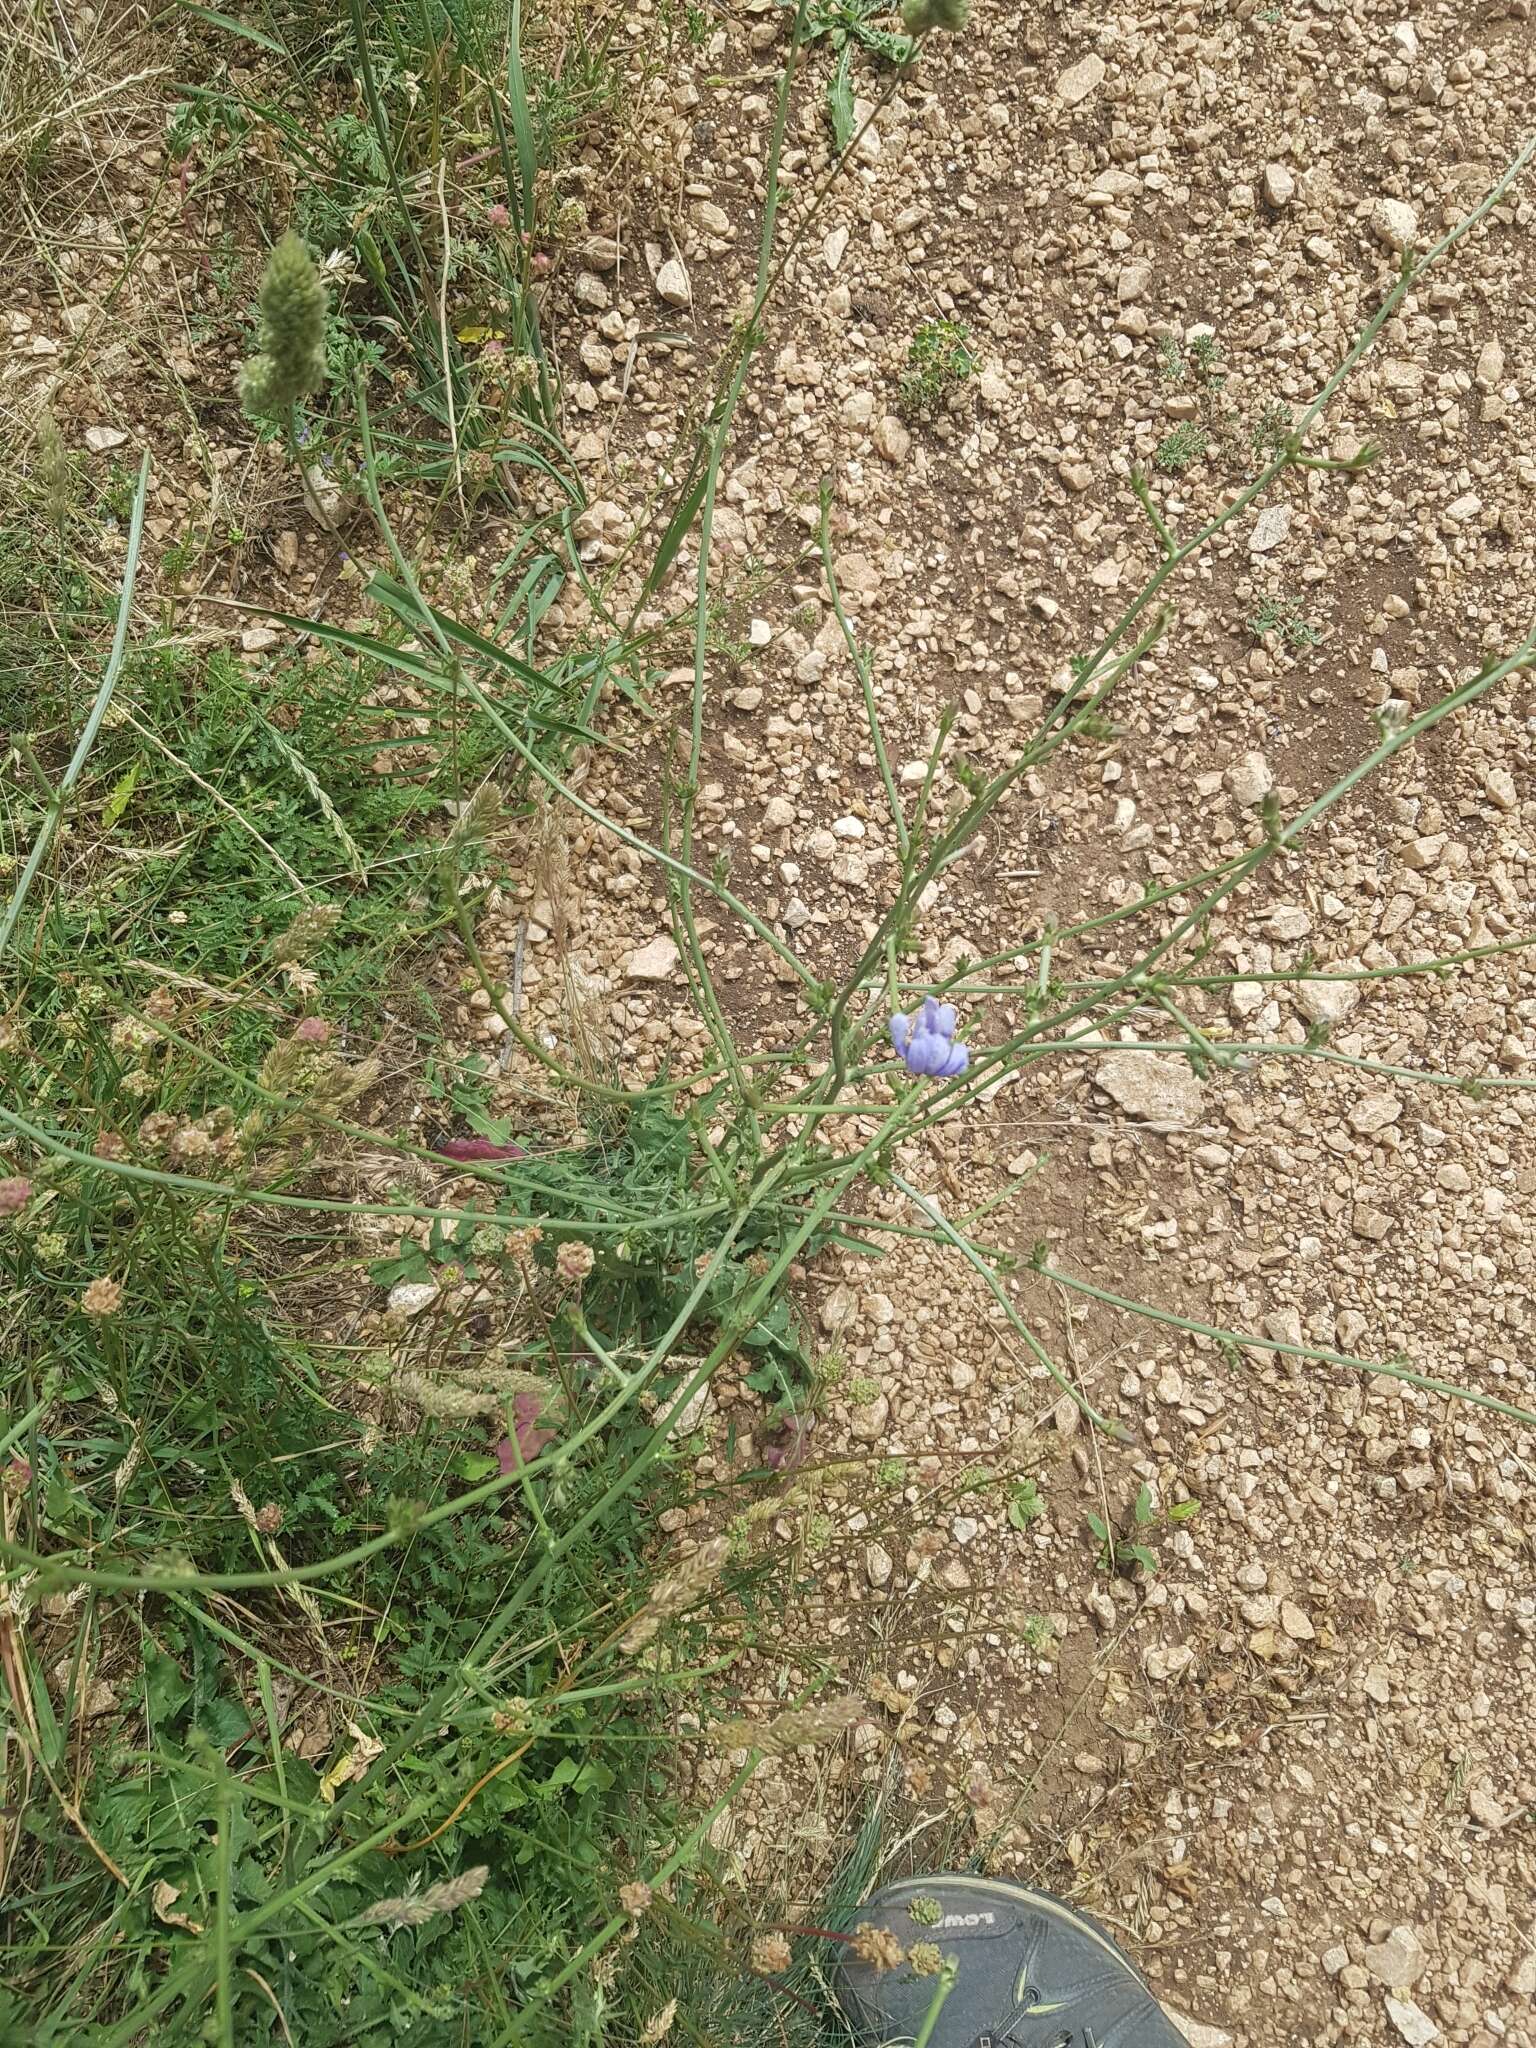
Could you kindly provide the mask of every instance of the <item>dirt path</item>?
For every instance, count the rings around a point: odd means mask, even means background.
[[[1021,1278],[1017,1304],[1093,1399],[1132,1426],[1130,1450],[1096,1444],[958,1261],[916,1244],[910,1257],[819,1268],[807,1283],[832,1359],[810,1465],[787,1483],[776,1535],[802,1568],[770,1675],[839,1645],[873,1705],[846,1758],[779,1765],[720,1834],[748,1884],[793,1869],[811,1893],[856,1789],[896,1777],[908,1861],[974,1850],[1080,1899],[1121,1930],[1172,2001],[1243,2044],[1532,2042],[1536,1651],[1529,1431],[1399,1383],[1217,1344]],[[1089,649],[1155,564],[1155,540],[1129,485],[1139,461],[1184,531],[1210,515],[1321,386],[1392,280],[1398,235],[1428,245],[1493,183],[1536,103],[1528,10],[1299,5],[979,8],[966,36],[933,47],[878,121],[788,279],[729,468],[716,538],[737,651],[716,665],[702,847],[828,971],[847,964],[888,895],[895,855],[853,674],[807,541],[820,479],[832,477],[838,568],[906,785],[956,702],[946,762],[1003,763],[1074,654]],[[1016,1184],[989,1235],[1155,1307],[1273,1339],[1366,1354],[1531,1406],[1530,1211],[1536,1184],[1529,1095],[1507,1086],[1477,1097],[1412,1076],[1536,1073],[1536,982],[1526,953],[1496,954],[1439,979],[1287,982],[1298,969],[1377,971],[1518,937],[1533,903],[1532,689],[1520,675],[1355,795],[1230,906],[1181,1012],[1209,1039],[1295,1047],[1326,1020],[1335,1051],[1404,1075],[1258,1053],[1198,1076],[1116,1055],[1066,1057],[905,1153],[902,1174],[956,1215]],[[1115,908],[1250,841],[1252,778],[1272,776],[1287,814],[1346,772],[1373,743],[1379,711],[1422,707],[1528,632],[1536,595],[1530,516],[1532,197],[1525,187],[1407,299],[1312,441],[1340,457],[1377,438],[1386,459],[1354,477],[1298,472],[1177,585],[1178,620],[1117,696],[1113,731],[1049,765],[935,894],[915,979]],[[771,103],[760,70],[781,47],[782,19],[765,5],[704,50],[691,88],[680,252],[693,286],[684,332],[720,336],[738,307]],[[623,966],[665,923],[630,859],[579,848],[590,905],[577,953],[615,982],[614,1029],[657,1054],[699,1029]],[[650,353],[628,392],[588,385],[585,451],[623,504],[626,440],[668,436],[686,409],[692,356]],[[903,420],[896,398],[913,330],[937,317],[969,327],[979,364],[929,420]],[[1088,1514],[1122,1523],[1145,1484],[1156,1574],[1097,1573]],[[761,964],[722,929],[709,939],[733,997],[771,1043],[779,999]],[[789,205],[827,157],[823,44],[793,124]],[[1064,977],[1123,958],[1113,924],[1056,968]],[[588,795],[644,816],[647,797],[597,763]],[[983,1041],[1018,1021],[1025,987],[970,1012]],[[657,311],[643,278],[615,287],[643,328]],[[719,1413],[750,1428],[754,1404],[718,1387]],[[854,90],[873,99],[883,73],[857,56]],[[1136,1035],[1177,1035],[1150,1007]]]

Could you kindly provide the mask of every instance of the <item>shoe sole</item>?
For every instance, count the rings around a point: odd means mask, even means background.
[[[1134,1985],[1153,2007],[1148,2017],[1159,2032],[1155,2047],[1183,2048],[1183,2038],[1157,2007],[1144,1975],[1097,1920],[1051,1895],[1004,1879],[948,1874],[909,1879],[879,1889],[866,1904],[886,1923],[912,1899],[933,1898],[947,1905],[957,1897],[976,1902],[974,1914],[952,1905],[938,1920],[912,1921],[912,1933],[919,1938],[931,1932],[934,1941],[962,1950],[966,1942],[1004,1939],[1014,1930],[996,1927],[983,1902],[1026,1910],[1099,1955],[1114,1977]],[[955,2042],[969,2048],[974,2035],[966,2029],[982,2028],[975,2040],[988,2040],[987,2027],[1007,2030],[1010,2011],[1025,2009],[1032,1957],[1027,1957],[1012,1976],[1007,1990],[993,1978],[996,1989],[983,2013],[954,2011]],[[846,1961],[837,1971],[839,1999],[849,2020],[869,2043],[888,2038],[891,2021],[872,2008]],[[1076,2000],[1068,1997],[1056,2008],[1031,2003],[1026,2012],[1031,2023],[1044,2023],[1053,2009],[1068,2015]],[[1137,2039],[1154,2048],[1154,2035],[1144,2030]],[[1013,2037],[1005,2030],[997,2035],[1000,2048]],[[943,2026],[951,2028],[951,2015],[947,2006]],[[1008,2000],[1001,2012],[992,2000]]]

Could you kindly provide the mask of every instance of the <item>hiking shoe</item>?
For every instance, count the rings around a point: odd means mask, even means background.
[[[1163,2013],[1140,1973],[1111,1938],[1085,1914],[1044,1893],[1004,1881],[961,1875],[916,1878],[882,1888],[858,1912],[858,1922],[889,1933],[904,1952],[923,1942],[959,1964],[955,1984],[943,2006],[929,2048],[1185,2048],[1184,2038]],[[837,1997],[858,2041],[868,2048],[892,2048],[915,2039],[930,2011],[937,1981],[903,1964],[879,1972],[842,1943],[835,1975]]]

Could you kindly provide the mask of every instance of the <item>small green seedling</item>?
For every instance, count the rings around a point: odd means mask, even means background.
[[[1158,342],[1158,370],[1162,381],[1173,387],[1191,387],[1199,416],[1180,422],[1163,438],[1154,454],[1156,467],[1177,477],[1207,455],[1224,433],[1230,410],[1217,403],[1228,376],[1218,367],[1219,351],[1215,335],[1203,332],[1191,338],[1186,349],[1174,335],[1163,335]]]
[[[1024,1478],[1016,1484],[1010,1496],[1007,1512],[1009,1521],[1015,1529],[1023,1531],[1046,1514],[1046,1504],[1040,1495],[1034,1478]]]
[[[1055,1628],[1046,1616],[1037,1613],[1026,1616],[1019,1626],[1018,1633],[1020,1641],[1035,1654],[1043,1655],[1055,1645],[1057,1636]]]
[[[948,395],[966,382],[976,369],[978,359],[971,346],[971,332],[964,324],[941,316],[924,322],[914,333],[907,352],[907,366],[899,385],[902,408],[910,414],[931,414]]]
[[[891,13],[886,0],[813,0],[807,10],[802,31],[807,43],[826,39],[837,54],[837,62],[826,90],[826,106],[836,148],[840,155],[853,140],[856,123],[851,61],[856,47],[902,67],[911,61],[915,46],[913,36],[879,26],[875,17]],[[783,5],[793,6],[795,0],[780,0]]]
[[[1297,651],[1315,646],[1322,638],[1322,630],[1306,617],[1299,599],[1282,595],[1265,598],[1249,622],[1250,630],[1261,639],[1272,632],[1287,646]]]
[[[1199,422],[1191,420],[1179,423],[1159,444],[1154,459],[1159,468],[1172,475],[1181,475],[1205,454],[1209,446],[1209,434]]]
[[[1150,1574],[1157,1572],[1159,1560],[1141,1537],[1159,1522],[1172,1526],[1191,1520],[1200,1512],[1200,1501],[1193,1499],[1174,1504],[1159,1518],[1150,1486],[1143,1482],[1132,1505],[1129,1523],[1123,1532],[1110,1527],[1101,1515],[1089,1514],[1087,1518],[1089,1528],[1101,1546],[1097,1564],[1099,1570],[1126,1575],[1137,1565]]]

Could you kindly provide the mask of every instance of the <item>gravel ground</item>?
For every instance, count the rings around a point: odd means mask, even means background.
[[[765,1685],[834,1645],[872,1705],[845,1754],[775,1764],[718,1834],[749,1885],[791,1869],[809,1894],[858,1787],[895,1781],[915,1858],[956,1850],[942,1817],[960,1802],[964,1849],[1074,1895],[1117,1927],[1202,2040],[1265,2044],[1532,2042],[1536,1651],[1529,1430],[1402,1384],[1216,1343],[1023,1279],[1017,1299],[1090,1395],[1134,1427],[1129,1450],[1093,1442],[959,1262],[921,1245],[879,1267],[820,1268],[806,1287],[835,1364],[808,1467],[786,1483],[774,1534],[804,1566]],[[961,706],[946,752],[996,767],[1031,728],[1069,656],[1092,645],[1156,564],[1156,543],[1129,484],[1138,461],[1181,531],[1207,518],[1252,472],[1266,429],[1300,416],[1391,284],[1402,240],[1426,247],[1483,195],[1523,139],[1536,73],[1527,9],[1299,4],[1277,8],[979,8],[965,37],[931,49],[877,120],[787,278],[728,468],[716,544],[742,645],[715,669],[701,860],[728,850],[737,886],[829,971],[850,961],[888,895],[896,858],[852,673],[809,542],[820,479],[832,477],[838,578],[874,671],[897,767],[924,759],[946,705]],[[1536,1073],[1536,980],[1516,950],[1434,977],[1296,983],[1299,967],[1353,974],[1498,944],[1526,929],[1534,863],[1530,685],[1521,674],[1339,806],[1308,846],[1238,893],[1181,1008],[1203,1033],[1277,1048],[1205,1073],[1127,1053],[1062,1059],[908,1149],[901,1170],[955,1213],[1017,1184],[991,1235],[1158,1308],[1265,1337],[1385,1358],[1530,1407],[1531,1097],[1510,1085],[1477,1096],[1413,1076]],[[1405,300],[1311,443],[1341,458],[1376,438],[1386,459],[1353,477],[1294,471],[1179,581],[1176,625],[1116,696],[1113,735],[1042,770],[930,904],[917,977],[1104,911],[1250,841],[1253,799],[1272,783],[1289,813],[1368,752],[1388,699],[1418,710],[1529,632],[1536,582],[1530,527],[1532,199],[1524,186]],[[688,123],[675,251],[576,282],[610,324],[571,323],[584,456],[609,477],[587,541],[600,561],[629,530],[638,451],[668,446],[749,279],[781,14],[751,5],[669,95]],[[643,1067],[703,1036],[676,1008],[660,898],[629,856],[578,844],[577,956],[613,989],[609,1025]],[[904,419],[896,396],[913,330],[940,315],[969,326],[979,364],[930,419]],[[723,927],[707,940],[745,1028],[773,1044],[787,998]],[[1120,1523],[1145,1482],[1156,1574],[1097,1573],[1088,1513]],[[823,45],[790,127],[789,218],[827,159]],[[596,761],[585,794],[648,821],[647,791]],[[1336,1050],[1402,1075],[1283,1057],[1323,1020]],[[1165,438],[1183,425],[1204,449],[1175,475]],[[975,1022],[983,1041],[1014,1021],[1003,998]],[[720,1385],[719,1413],[750,1428],[752,1409]],[[860,57],[854,91],[872,102],[883,74]]]

